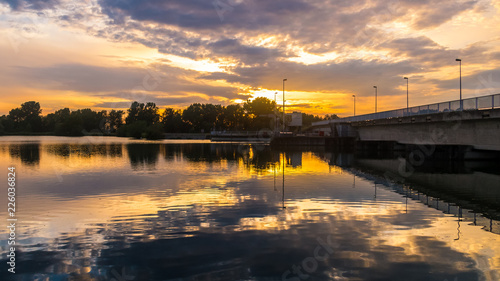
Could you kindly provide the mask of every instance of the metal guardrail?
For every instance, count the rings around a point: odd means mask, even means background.
[[[311,125],[316,126],[326,125],[330,123],[336,123],[353,122],[380,119],[394,118],[437,113],[460,111],[480,110],[500,108],[500,94],[495,94],[486,96],[463,99],[462,101],[458,100],[419,106],[376,113],[367,114],[336,119],[315,122]]]
[[[272,131],[231,131],[211,131],[210,134],[213,135],[218,135],[231,136],[242,135],[246,136],[251,135],[258,135],[260,134],[272,132]]]

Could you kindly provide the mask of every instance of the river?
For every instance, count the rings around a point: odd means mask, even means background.
[[[497,164],[488,162],[443,163],[432,167],[401,168],[401,161],[396,158],[366,158],[326,151],[322,147],[287,150],[273,149],[267,145],[240,143],[211,143],[207,141],[164,140],[155,142],[109,137],[0,137],[2,199],[0,217],[8,226],[7,198],[8,168],[15,167],[16,187],[15,274],[8,272],[9,228],[0,227],[1,265],[0,280],[330,280],[500,280],[500,173]]]

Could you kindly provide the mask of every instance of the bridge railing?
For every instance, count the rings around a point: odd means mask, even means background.
[[[458,100],[438,103],[407,108],[376,113],[367,114],[323,121],[313,123],[313,125],[325,125],[329,123],[352,122],[401,117],[438,113],[459,111],[480,110],[500,108],[500,94],[464,99],[462,101]]]

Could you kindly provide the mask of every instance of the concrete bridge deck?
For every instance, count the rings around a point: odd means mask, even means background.
[[[393,141],[406,144],[446,145],[471,146],[476,149],[500,151],[500,94],[475,98],[459,101],[454,101],[405,109],[350,117],[324,121],[313,123],[313,129],[329,131],[331,137],[343,138],[348,137],[363,141]]]

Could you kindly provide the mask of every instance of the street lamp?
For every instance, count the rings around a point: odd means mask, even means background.
[[[461,74],[461,62],[462,60],[457,58],[456,61],[458,61],[460,66],[460,106],[462,110],[462,89]]]
[[[287,79],[283,79],[283,132],[285,132],[285,81],[287,81]]]
[[[278,92],[275,92],[274,95],[275,108],[274,109],[274,117],[275,121],[274,128],[274,132],[276,135],[277,126],[278,128],[277,123],[277,101],[276,99]]]
[[[404,77],[404,78],[407,82],[407,113],[409,109],[409,96],[408,85],[409,81],[408,77]]]
[[[357,115],[355,114],[356,104],[356,96],[354,95],[352,95],[354,102],[354,111],[353,109],[354,113],[353,116]]]
[[[373,86],[374,89],[375,87],[375,113],[377,113],[377,86]]]

